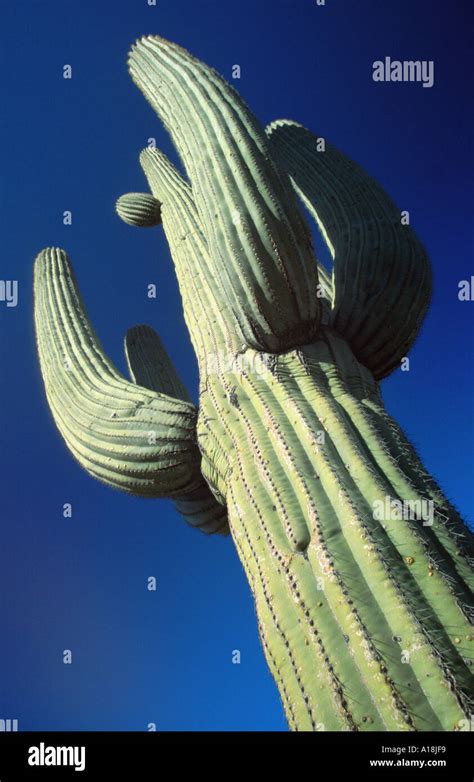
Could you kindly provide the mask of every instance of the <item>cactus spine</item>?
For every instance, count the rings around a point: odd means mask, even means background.
[[[125,342],[131,384],[107,360],[87,319],[66,254],[61,250],[46,249],[36,258],[35,305],[38,348],[48,401],[59,429],[77,459],[94,477],[138,495],[171,497],[189,522],[207,532],[231,533],[254,596],[260,634],[267,661],[277,683],[290,727],[299,730],[455,730],[472,709],[472,542],[467,528],[423,467],[404,434],[383,408],[378,381],[396,367],[416,337],[431,296],[430,267],[422,246],[387,195],[365,172],[330,146],[320,153],[315,136],[294,121],[278,120],[264,131],[238,95],[219,75],[178,46],[155,36],[138,40],[128,59],[131,76],[169,130],[186,168],[186,180],[160,151],[147,149],[139,157],[152,194],[123,195],[116,204],[119,215],[130,225],[163,225],[177,272],[186,320],[200,369],[199,411],[192,405],[157,335],[149,327],[134,327]],[[298,202],[298,195],[314,215],[334,259],[332,276],[317,262]],[[381,510],[392,504],[411,511],[401,518]],[[433,503],[430,524],[420,511],[423,502]]]

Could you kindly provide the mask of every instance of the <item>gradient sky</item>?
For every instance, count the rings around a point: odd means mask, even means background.
[[[33,256],[46,245],[62,245],[71,255],[89,314],[110,357],[125,371],[122,343],[127,327],[144,321],[157,328],[194,398],[197,390],[196,363],[184,325],[177,285],[162,230],[138,231],[121,223],[114,213],[114,201],[122,192],[147,189],[137,156],[151,136],[176,161],[169,139],[154,113],[126,73],[128,46],[140,35],[157,33],[182,45],[230,79],[233,64],[241,65],[241,80],[233,82],[263,124],[282,116],[301,121],[365,167],[411,215],[411,223],[430,252],[434,273],[434,298],[421,335],[411,353],[410,372],[397,371],[382,385],[387,407],[408,433],[429,468],[464,515],[472,520],[473,450],[473,303],[457,300],[458,282],[474,273],[472,262],[472,155],[468,112],[473,100],[468,40],[473,25],[468,0],[327,0],[323,8],[313,0],[254,0],[224,1],[158,0],[155,8],[143,0],[51,0],[23,3],[0,0],[0,76],[4,98],[1,125],[1,279],[19,280],[19,305],[13,309],[0,302],[1,411],[0,684],[0,718],[18,719],[20,730],[145,730],[151,721],[159,729],[286,729],[277,693],[260,649],[251,595],[231,540],[208,538],[185,526],[169,502],[141,500],[118,493],[89,478],[68,453],[47,409],[35,354],[31,285]],[[384,58],[434,60],[435,86],[426,90],[418,84],[374,84],[372,62]],[[62,225],[63,210],[73,210],[73,226]],[[145,296],[149,282],[158,285],[157,300]],[[157,577],[157,592],[146,591],[147,577]],[[72,649],[73,665],[63,665],[63,649]],[[62,79],[63,64],[72,65],[73,79]],[[73,504],[73,518],[62,518],[65,502]],[[233,649],[241,651],[241,665],[230,662]]]

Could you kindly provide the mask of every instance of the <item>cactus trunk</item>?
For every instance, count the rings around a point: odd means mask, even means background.
[[[230,454],[220,490],[225,491],[231,531],[254,596],[261,638],[268,663],[279,689],[290,727],[300,730],[453,730],[469,711],[470,672],[467,663],[472,645],[468,617],[470,571],[460,535],[466,531],[384,409],[377,386],[370,372],[359,364],[344,341],[327,327],[320,340],[302,349],[277,356],[246,355],[234,375],[217,375],[201,403],[207,420],[220,420],[220,451]],[[202,419],[198,429],[201,449],[214,461],[212,433]],[[405,514],[420,517],[408,519],[384,511],[393,500],[404,501]],[[422,512],[432,507],[432,516]]]
[[[70,450],[92,475],[112,486],[146,497],[170,497],[189,523],[207,533],[231,533],[253,591],[262,643],[291,727],[300,730],[456,730],[472,712],[472,572],[468,549],[473,537],[423,467],[410,443],[384,409],[377,382],[399,366],[417,335],[431,296],[431,269],[424,247],[387,194],[356,164],[295,122],[277,119],[264,130],[242,100],[218,74],[177,45],[151,35],[136,43],[128,59],[131,76],[165,124],[185,165],[182,175],[158,149],[145,149],[139,157],[152,194],[131,192],[118,199],[117,212],[129,226],[163,225],[182,295],[184,315],[199,365],[199,409],[192,404],[157,335],[144,325],[128,331],[125,346],[131,384],[109,362],[86,315],[65,251],[46,248],[37,258],[35,276],[35,316],[39,357],[51,411]],[[309,229],[298,207],[298,195],[316,220],[334,261],[330,274],[314,255]]]

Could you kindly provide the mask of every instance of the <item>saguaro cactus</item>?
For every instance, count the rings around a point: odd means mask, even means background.
[[[144,37],[131,49],[130,74],[168,129],[185,165],[186,180],[160,151],[147,148],[139,157],[152,193],[121,196],[116,209],[127,224],[164,227],[179,281],[186,319],[200,370],[199,411],[190,401],[156,334],[149,327],[137,326],[126,337],[126,351],[132,382],[127,382],[105,356],[83,308],[67,256],[61,249],[45,249],[36,257],[35,304],[38,349],[48,400],[58,428],[78,461],[96,478],[140,496],[171,497],[189,522],[207,532],[231,533],[254,595],[261,640],[292,730],[456,730],[471,713],[472,677],[472,582],[470,533],[419,460],[403,433],[383,408],[378,382],[398,365],[415,338],[430,300],[430,267],[422,246],[387,195],[362,169],[294,121],[278,120],[264,130],[235,91],[215,72],[181,48],[158,37]],[[316,259],[298,195],[315,218],[334,258],[332,276]]]

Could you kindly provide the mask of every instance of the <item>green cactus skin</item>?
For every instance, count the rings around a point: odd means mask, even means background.
[[[163,345],[159,336],[150,326],[140,325],[128,330],[125,339],[125,352],[130,376],[137,385],[168,396],[190,402],[190,397]],[[178,511],[190,525],[208,533],[228,534],[229,531],[225,506],[217,502],[205,481],[201,477],[201,485],[192,491],[175,498],[174,503]]]
[[[429,263],[423,247],[409,225],[402,224],[400,211],[383,190],[365,171],[329,144],[319,153],[317,137],[297,123],[279,119],[265,129],[280,163],[287,171],[295,188],[320,228],[334,259],[334,297],[330,322],[349,342],[360,360],[380,379],[397,367],[416,337],[429,304],[431,289],[431,275]],[[392,316],[387,320],[387,309]]]
[[[138,325],[128,330],[124,343],[124,347],[129,373],[134,383],[150,390],[189,402],[191,401],[189,395],[165,349],[160,337],[151,327],[144,325]]]
[[[126,382],[105,357],[84,312],[65,253],[45,249],[36,260],[35,299],[38,350],[49,403],[59,429],[74,454],[91,474],[127,491],[150,496],[171,496],[188,521],[208,532],[231,533],[254,596],[260,636],[291,729],[313,731],[456,730],[472,711],[472,535],[421,463],[410,443],[384,409],[378,382],[396,366],[414,340],[430,299],[430,268],[421,244],[382,189],[357,166],[331,147],[319,158],[313,134],[295,123],[280,119],[264,131],[234,90],[219,75],[178,46],[158,37],[145,37],[134,45],[129,60],[130,73],[169,131],[186,167],[187,181],[159,150],[145,149],[139,157],[154,200],[141,204],[157,203],[179,282],[185,318],[200,367],[199,410],[195,410],[157,335],[148,327],[135,327],[126,336],[126,355],[133,383]],[[334,257],[333,279],[317,262],[297,200],[298,194],[316,219]],[[432,501],[433,519],[380,517],[373,510],[388,499],[406,502]],[[119,212],[126,222],[148,225],[125,197]],[[154,446],[147,439],[148,428],[160,433]]]
[[[132,78],[158,113],[168,118],[167,127],[187,169],[203,229],[208,241],[211,271],[220,282],[230,308],[240,324],[248,345],[258,349],[279,350],[315,335],[319,320],[319,303],[316,296],[317,272],[308,229],[295,205],[287,183],[273,162],[268,143],[256,120],[239,97],[217,73],[195,59],[183,49],[156,38],[144,38],[131,50],[129,67]]]
[[[57,425],[67,444],[82,466],[96,477],[115,487],[136,494],[155,497],[175,496],[200,486],[199,455],[195,437],[196,410],[191,403],[153,392],[126,381],[107,359],[87,318],[67,255],[61,249],[49,248],[38,254],[35,265],[35,317],[38,351],[49,404]]]
[[[161,203],[148,193],[129,193],[121,196],[116,203],[116,212],[123,221],[129,225],[140,227],[152,227],[161,223]]]

